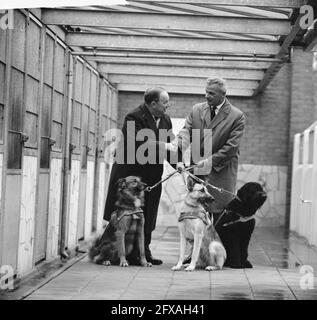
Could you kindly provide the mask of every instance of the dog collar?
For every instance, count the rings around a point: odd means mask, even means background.
[[[207,226],[211,225],[211,221],[209,217],[208,212],[201,210],[202,211],[197,211],[181,212],[178,221],[180,222],[186,219],[201,219]]]
[[[236,215],[240,218],[239,219],[227,222],[222,225],[223,227],[227,227],[227,226],[241,222],[246,222],[251,220],[255,218],[254,215],[250,216],[248,219],[244,220],[242,220],[243,218],[243,216],[236,212],[232,210],[230,210],[224,209],[221,215],[218,219],[214,226],[216,226],[223,216],[229,213],[231,213]]]

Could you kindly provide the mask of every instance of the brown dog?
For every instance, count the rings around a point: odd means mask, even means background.
[[[144,191],[146,184],[142,183],[140,177],[130,176],[118,180],[118,184],[116,208],[118,209],[112,213],[111,218],[102,236],[96,239],[90,249],[89,254],[90,260],[94,261],[98,264],[106,264],[104,265],[118,264],[123,267],[127,267],[130,253],[137,251],[140,255],[140,265],[148,267],[152,265],[146,261],[144,246],[144,216],[141,208],[144,204]],[[134,250],[137,245],[138,250]]]

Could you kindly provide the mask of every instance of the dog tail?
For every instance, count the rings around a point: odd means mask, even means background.
[[[210,255],[214,257],[215,257],[215,261],[216,265],[217,266],[221,269],[223,266],[225,262],[226,258],[226,251],[222,244],[220,242],[216,241],[212,241],[209,246]]]
[[[93,241],[91,246],[89,250],[88,256],[90,261],[93,261],[95,256],[99,255],[100,252],[99,245],[101,238],[101,236],[98,237],[93,240]]]

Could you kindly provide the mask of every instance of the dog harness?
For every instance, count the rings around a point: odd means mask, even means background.
[[[214,225],[215,228],[217,224],[218,224],[223,216],[229,213],[232,213],[238,216],[239,218],[239,219],[225,223],[221,226],[226,227],[230,225],[237,223],[242,222],[242,223],[247,222],[255,218],[254,215],[253,215],[249,217],[245,218],[238,213],[232,210],[230,210],[224,209],[220,216],[219,217]]]
[[[197,211],[181,212],[178,221],[180,222],[186,219],[201,219],[207,226],[211,225],[211,220],[210,220],[208,212],[203,210],[199,210],[201,211]]]
[[[133,219],[142,219],[143,217],[143,211],[142,209],[139,209],[135,210],[117,210],[116,213],[117,221],[120,221],[124,216],[128,216],[132,215],[133,217]]]

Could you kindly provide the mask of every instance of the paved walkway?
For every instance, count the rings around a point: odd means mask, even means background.
[[[122,268],[115,266],[107,267],[90,263],[86,257],[78,262],[61,274],[31,294],[26,299],[67,299],[128,300],[166,300],[170,299],[191,300],[200,299],[204,300],[253,299],[280,299],[285,300],[306,299],[317,300],[317,277],[312,278],[309,273],[304,276],[313,280],[316,288],[304,290],[300,288],[300,281],[303,276],[300,272],[302,265],[310,265],[317,272],[317,250],[306,245],[303,239],[283,234],[283,229],[276,229],[260,228],[255,230],[250,247],[250,261],[254,264],[254,268],[241,270],[225,268],[221,271],[209,272],[202,270],[191,272],[180,271],[172,273],[171,268],[177,261],[179,244],[178,239],[178,229],[174,227],[158,227],[154,234],[152,245],[153,255],[163,259],[164,265],[149,268],[135,267]]]

